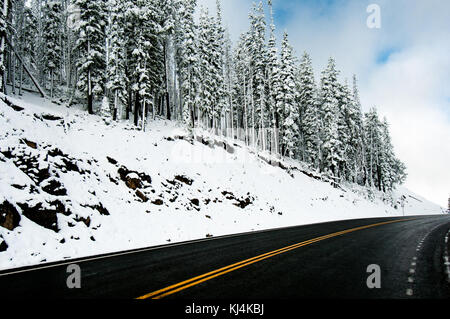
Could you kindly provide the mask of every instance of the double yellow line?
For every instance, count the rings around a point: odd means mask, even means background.
[[[146,299],[150,298],[155,299],[160,299],[212,279],[223,275],[252,264],[298,248],[312,244],[330,238],[373,227],[411,220],[412,219],[401,219],[403,220],[398,220],[379,223],[358,227],[326,235],[305,241],[282,248],[241,261],[192,278],[167,287],[136,298],[137,299]]]

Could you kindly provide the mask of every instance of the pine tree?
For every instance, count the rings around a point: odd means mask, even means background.
[[[216,8],[217,14],[215,20],[212,20],[212,30],[213,60],[212,58],[214,72],[213,72],[214,100],[214,113],[217,125],[215,126],[216,130],[219,126],[218,121],[222,122],[226,112],[227,105],[226,98],[224,66],[225,62],[225,31],[222,20],[222,12],[220,2],[220,0],[216,0]],[[220,128],[223,129],[222,124]]]
[[[332,177],[339,177],[339,164],[342,160],[339,156],[339,148],[341,147],[339,139],[338,124],[339,112],[337,95],[338,97],[338,72],[336,68],[334,59],[330,57],[327,68],[323,71],[322,76],[320,92],[320,101],[322,117],[321,134],[322,146],[321,144],[322,157],[321,170],[323,171]]]
[[[180,50],[178,67],[179,67],[181,87],[182,105],[182,119],[184,124],[191,128],[195,126],[195,119],[194,115],[195,109],[195,104],[198,88],[198,76],[199,78],[198,67],[197,44],[196,27],[194,21],[194,12],[196,4],[196,0],[183,0],[182,5],[180,21],[181,28],[179,50]]]
[[[380,153],[382,146],[382,140],[380,128],[381,126],[376,108],[372,108],[369,112],[365,114],[365,120],[364,124],[365,132],[365,139],[367,144],[366,149],[366,158],[368,170],[368,178],[367,182],[369,186],[373,187],[374,186],[381,187],[380,181],[381,173],[379,163],[380,165]]]
[[[365,168],[364,134],[363,119],[356,76],[354,74],[353,79],[353,90],[350,101],[351,100],[348,117],[349,117],[348,121],[350,128],[351,137],[349,142],[351,146],[348,157],[350,161],[349,165],[352,172],[350,174],[350,181],[362,184],[364,178]]]
[[[251,26],[248,42],[248,45],[250,57],[250,67],[251,111],[252,145],[256,147],[256,141],[257,129],[259,128],[261,136],[263,133],[263,129],[267,127],[267,122],[268,114],[265,93],[265,87],[267,56],[267,50],[265,42],[266,25],[263,5],[261,1],[258,6],[254,3],[249,17]]]
[[[270,123],[272,130],[270,138],[271,145],[270,150],[276,154],[279,154],[279,136],[280,124],[283,120],[281,117],[283,113],[279,107],[278,109],[278,97],[281,85],[279,73],[280,71],[280,64],[278,56],[278,50],[276,46],[275,27],[273,16],[272,1],[268,0],[268,4],[270,9],[271,22],[270,27],[270,36],[268,44],[267,76],[268,94],[268,115],[270,119]]]
[[[283,37],[281,53],[280,72],[280,76],[281,88],[278,97],[279,107],[283,113],[283,125],[282,123],[283,133],[282,138],[280,143],[283,157],[284,156],[294,157],[296,150],[295,146],[298,144],[298,128],[295,120],[298,118],[298,109],[296,103],[295,63],[293,54],[293,50],[288,41],[288,35],[286,31]]]
[[[226,127],[227,131],[227,137],[235,138],[235,129],[237,124],[236,117],[237,117],[236,112],[235,103],[233,97],[233,92],[234,84],[236,81],[236,74],[234,68],[234,62],[232,50],[232,43],[229,35],[227,31],[225,38],[224,49],[224,72],[225,76],[224,81],[224,94],[226,101],[225,113],[228,114]]]
[[[61,2],[57,0],[50,0],[45,3],[44,12],[45,16],[43,32],[43,39],[45,44],[45,48],[44,69],[50,76],[51,87],[50,91],[50,95],[53,99],[54,83],[55,73],[57,72],[61,62],[62,52],[62,48],[60,45],[60,36],[62,28],[62,9]]]
[[[300,107],[303,111],[303,115],[301,119],[304,147],[304,161],[317,169],[319,165],[320,147],[320,137],[319,133],[320,129],[320,122],[317,98],[317,92],[311,58],[308,53],[304,52],[300,65],[299,72],[299,101]]]
[[[125,85],[126,81],[125,68],[127,62],[125,54],[124,45],[125,41],[124,36],[123,24],[125,24],[124,17],[121,13],[124,8],[123,2],[118,0],[109,0],[110,16],[110,31],[108,35],[109,49],[110,47],[109,57],[107,63],[107,73],[108,77],[107,88],[112,92],[113,98],[113,120],[120,119],[122,118],[122,109],[118,106],[122,104],[126,105],[127,94]]]
[[[199,60],[198,68],[199,72],[202,76],[199,80],[199,91],[198,120],[199,124],[206,115],[206,127],[208,128],[213,126],[214,110],[214,100],[215,90],[213,76],[214,78],[213,57],[213,47],[212,40],[213,42],[212,18],[210,17],[207,9],[202,8],[200,16],[198,39],[199,43],[198,50],[198,62]]]
[[[339,161],[338,165],[339,169],[339,173],[338,177],[342,180],[349,180],[352,172],[351,166],[354,153],[353,145],[351,143],[351,132],[352,126],[350,117],[352,100],[350,91],[347,82],[343,84],[338,83],[337,90],[337,121],[338,133],[339,147],[337,150]]]
[[[164,67],[163,82],[164,88],[163,93],[164,97],[162,102],[165,107],[165,115],[170,121],[172,117],[172,111],[174,96],[171,96],[172,91],[170,88],[174,79],[171,76],[172,67],[174,63],[172,63],[174,56],[174,40],[176,32],[176,24],[177,0],[159,0],[159,6],[161,13],[160,25],[161,27],[160,34],[162,46],[163,61]]]
[[[234,53],[234,66],[236,77],[233,90],[234,94],[234,99],[237,106],[238,121],[237,122],[238,126],[242,129],[242,134],[239,134],[244,140],[247,146],[249,143],[249,100],[250,102],[249,93],[251,90],[249,89],[250,83],[250,56],[247,44],[250,37],[248,32],[240,34],[240,38]]]
[[[93,104],[94,96],[103,93],[105,82],[105,67],[106,63],[105,50],[105,29],[107,17],[106,14],[106,3],[102,0],[76,0],[75,3],[78,7],[80,11],[80,21],[78,27],[78,38],[75,46],[78,51],[78,59],[77,64],[79,75],[79,79],[77,85],[80,90],[86,92],[87,98],[88,110],[89,114],[94,114]]]

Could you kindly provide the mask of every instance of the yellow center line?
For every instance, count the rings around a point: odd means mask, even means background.
[[[301,247],[330,238],[365,229],[388,224],[401,222],[410,220],[412,219],[403,219],[401,220],[391,221],[358,227],[322,236],[295,244],[260,255],[232,264],[192,278],[167,287],[136,298],[137,299],[146,299],[151,298],[156,299],[160,299],[175,293],[209,280],[252,264],[275,256]]]

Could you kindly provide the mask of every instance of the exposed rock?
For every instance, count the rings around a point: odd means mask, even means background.
[[[65,196],[67,195],[67,191],[58,180],[54,179],[51,179],[47,181],[45,186],[42,187],[42,191],[43,190],[49,194],[56,196]]]
[[[175,175],[175,180],[179,181],[190,186],[193,184],[193,180],[188,177],[187,177],[183,175],[177,175],[176,177]]]
[[[223,191],[222,194],[226,199],[230,200],[234,200],[237,202],[232,204],[243,209],[252,204],[253,204],[254,198],[249,194],[248,193],[246,198],[238,198],[231,192],[227,191]]]
[[[143,202],[147,202],[149,200],[148,197],[143,194],[140,190],[136,190],[136,194]]]
[[[76,162],[66,158],[62,158],[62,162],[63,161],[65,165],[65,169],[68,171],[72,171],[80,173],[82,173],[79,168]]]
[[[82,222],[87,226],[85,227],[89,227],[91,223],[91,220],[89,216],[87,218],[81,217],[77,217],[73,219],[77,222]]]
[[[112,158],[107,156],[107,158],[108,162],[114,165],[117,165],[118,164],[118,160],[117,162],[116,160]]]
[[[137,174],[133,173],[131,173],[127,175],[125,183],[126,183],[127,187],[133,190],[135,190],[142,187],[142,184],[140,179]]]
[[[7,159],[11,159],[13,158],[12,151],[8,148],[9,149],[5,151],[1,151],[1,152]]]
[[[2,98],[2,99],[5,103],[5,104],[9,106],[14,110],[18,112],[20,112],[24,110],[24,108],[17,105],[13,103],[6,97]]]
[[[196,206],[200,206],[198,205],[200,204],[198,199],[194,198],[195,199],[191,199],[191,203]]]
[[[110,214],[108,210],[102,205],[102,203],[97,204],[99,205],[81,205],[81,206],[86,208],[87,207],[92,209],[93,210],[97,210],[101,215],[105,216],[109,216]]]
[[[101,204],[103,203],[99,203],[99,204],[95,206],[95,208],[101,215],[108,216],[110,215],[109,211]]]
[[[73,213],[69,210],[71,209],[66,209],[65,205],[60,201],[59,200],[55,200],[55,201],[48,203],[52,206],[56,208],[55,209],[57,212],[66,216],[69,216]]]
[[[4,201],[0,206],[0,226],[1,226],[9,230],[14,230],[19,224],[21,219],[20,215],[17,210],[12,204],[7,201]]]
[[[244,209],[248,206],[252,204],[253,204],[254,197],[246,197],[248,198],[240,199],[236,199],[237,203],[234,203],[234,205],[243,209]]]
[[[23,215],[39,225],[43,227],[57,232],[59,231],[58,226],[57,214],[58,212],[57,210],[49,209],[44,209],[41,203],[38,203],[35,207],[31,207],[26,203],[17,203],[22,210]]]
[[[30,141],[26,139],[21,140],[29,147],[33,149],[37,149],[37,143]]]
[[[52,157],[56,157],[60,156],[63,157],[67,157],[69,156],[64,153],[58,148],[53,148],[55,149],[52,149],[48,151],[48,155]]]
[[[159,199],[155,199],[157,200],[152,201],[152,204],[159,206],[163,205],[164,204],[163,200]]]
[[[11,186],[15,188],[20,190],[24,190],[27,186],[26,185],[12,184]]]
[[[148,183],[149,184],[153,183],[152,182],[152,180],[150,176],[144,173],[138,173],[138,175],[141,179],[143,181]]]
[[[3,252],[7,250],[8,246],[6,242],[5,240],[4,242],[4,239],[0,237],[0,252]]]
[[[64,118],[60,117],[50,114],[43,114],[41,115],[42,119],[50,121],[59,121],[64,120],[62,119]]]

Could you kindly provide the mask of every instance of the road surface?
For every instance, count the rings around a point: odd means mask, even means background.
[[[0,271],[0,298],[49,298],[192,299],[280,299],[303,298],[450,298],[450,292],[443,256],[447,245],[444,239],[450,228],[450,216],[426,216],[419,217],[360,219],[316,224],[222,237],[75,260],[10,270]],[[68,289],[66,280],[71,274],[66,271],[69,264],[77,264],[81,269],[80,289]],[[380,270],[379,280],[381,288],[368,288],[367,279],[372,273],[367,270],[369,265],[378,265]]]

